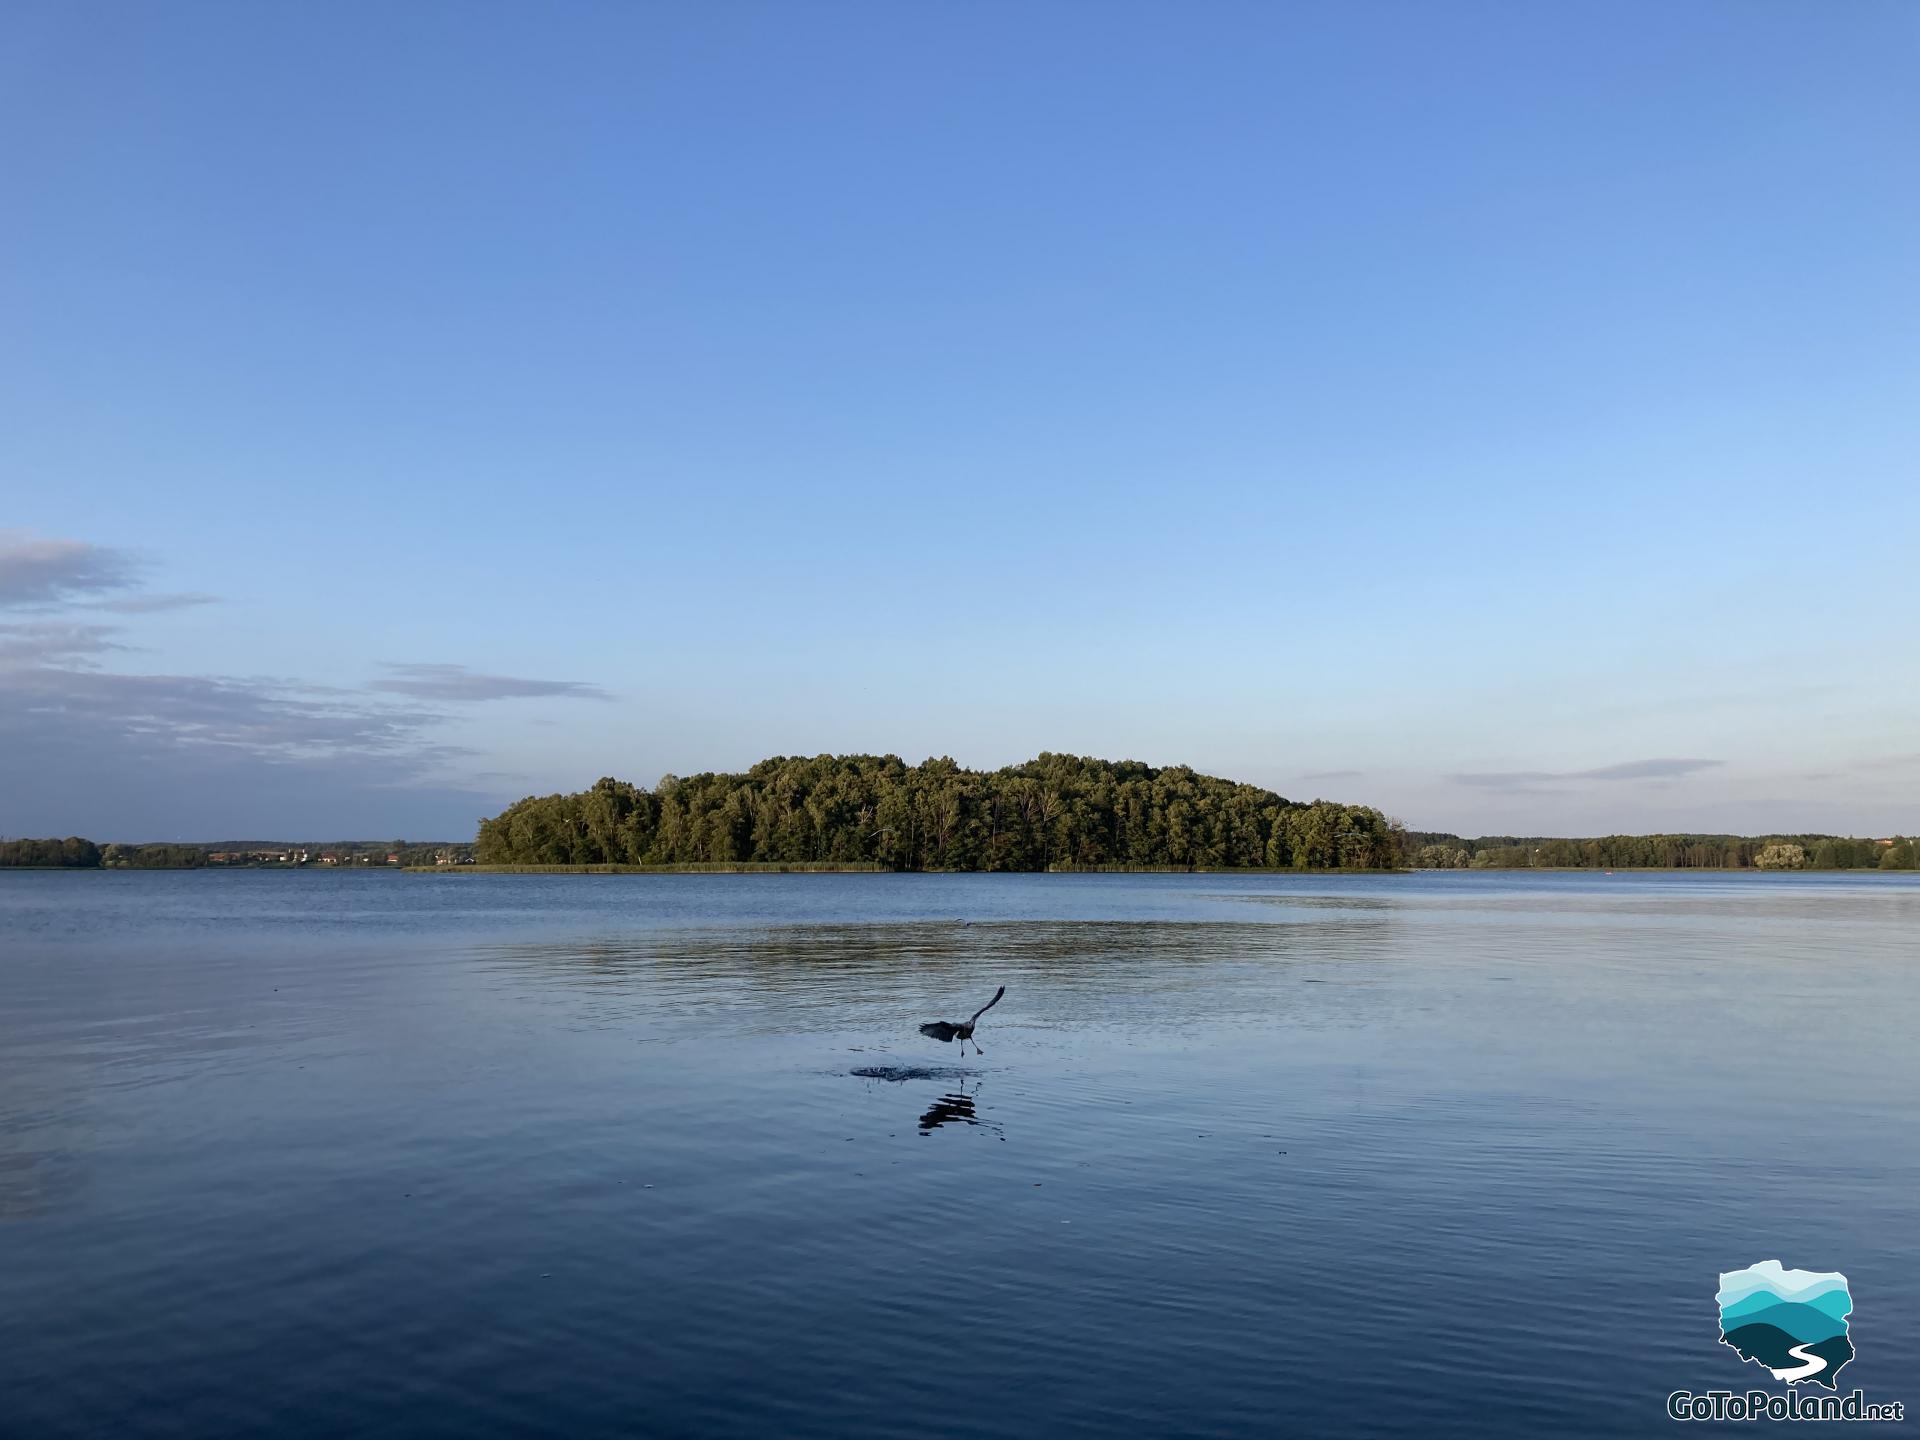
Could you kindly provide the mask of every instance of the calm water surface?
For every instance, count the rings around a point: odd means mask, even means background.
[[[1717,1342],[1716,1273],[1768,1258],[1851,1277],[1856,1357],[1841,1388],[1920,1403],[1919,886],[1906,876],[937,877],[933,876],[496,877],[294,873],[0,873],[0,1432],[25,1436],[902,1435],[1220,1434],[1595,1435],[1662,1431],[1667,1391],[1777,1385]],[[1009,995],[982,1023],[980,1058],[918,1036],[920,1020],[964,1017],[1003,983]]]

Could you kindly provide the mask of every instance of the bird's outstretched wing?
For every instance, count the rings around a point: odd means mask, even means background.
[[[922,1024],[919,1028],[921,1034],[943,1042],[951,1042],[958,1033],[959,1027],[951,1023],[942,1021]]]
[[[993,998],[979,1010],[975,1012],[969,1023],[977,1022],[979,1017],[998,1003],[1005,993],[1005,988],[1003,984],[997,989]]]

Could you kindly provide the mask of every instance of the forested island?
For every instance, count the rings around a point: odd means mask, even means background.
[[[774,757],[741,772],[662,777],[651,789],[608,777],[581,792],[524,798],[480,825],[474,844],[367,841],[96,844],[86,839],[0,840],[0,868],[366,867],[464,869],[492,867],[786,868],[1001,872],[1088,869],[1249,870],[1615,869],[1914,870],[1920,846],[1905,837],[1856,838],[1821,834],[1648,834],[1585,838],[1481,836],[1410,830],[1370,806],[1286,799],[1270,790],[1173,767],[1045,753],[1030,762],[992,771],[967,770],[946,757],[911,766],[895,756]]]
[[[1377,809],[1326,802],[1294,803],[1267,789],[1199,774],[1187,768],[1049,754],[992,772],[968,770],[943,757],[911,766],[895,756],[776,757],[740,773],[665,777],[650,789],[608,777],[580,793],[525,798],[480,825],[476,859],[484,865],[635,865],[833,863],[915,871],[1037,871],[1052,868],[1178,868],[1392,869],[1401,863],[1396,830]]]

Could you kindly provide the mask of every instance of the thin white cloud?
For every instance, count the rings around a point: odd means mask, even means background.
[[[369,690],[443,702],[479,702],[518,698],[567,698],[605,700],[613,698],[602,688],[588,682],[534,679],[477,673],[457,664],[412,663],[386,665],[389,677],[369,683]]]
[[[431,762],[460,752],[427,742],[425,732],[446,717],[420,708],[368,700],[354,692],[332,690],[274,678],[115,673],[43,663],[9,671],[0,702],[0,734],[21,743],[37,731],[87,735],[92,742],[121,746],[151,756],[219,748],[269,761],[379,759],[381,774],[390,779],[421,771]]]
[[[103,625],[49,621],[0,624],[0,671],[18,666],[66,665],[92,665],[102,653],[129,649],[110,638],[118,633],[118,627]]]
[[[125,552],[76,540],[37,537],[16,531],[0,532],[0,608],[42,607],[91,599],[105,594],[134,587],[140,566]]]
[[[1482,788],[1540,793],[1539,786],[1587,781],[1611,782],[1644,780],[1669,780],[1683,778],[1725,763],[1716,759],[1659,757],[1573,771],[1460,772],[1447,777],[1456,783]]]
[[[480,792],[485,780],[444,778],[471,753],[435,739],[450,718],[441,702],[521,695],[603,697],[598,688],[573,682],[522,681],[444,666],[396,666],[378,695],[274,677],[119,673],[102,667],[105,657],[129,651],[120,626],[71,616],[135,616],[211,603],[216,597],[195,592],[143,593],[137,588],[143,565],[127,552],[85,542],[0,532],[0,612],[20,616],[0,624],[0,786],[8,826],[57,833],[228,833],[277,818],[296,827],[383,814],[402,803],[408,813],[461,821],[442,833],[459,834],[499,801]]]
[[[87,602],[87,607],[122,614],[146,614],[219,603],[220,597],[200,592],[176,592],[133,596],[118,599]]]
[[[41,610],[74,607],[131,615],[148,614],[218,602],[219,597],[201,592],[135,593],[145,563],[127,551],[79,540],[37,536],[18,531],[0,531],[0,609]]]
[[[0,672],[0,783],[9,831],[116,838],[214,838],[238,832],[375,833],[392,829],[392,816],[410,815],[409,828],[460,838],[501,802],[495,784],[443,778],[470,753],[433,738],[447,716],[425,707],[273,678],[117,673],[86,667],[85,635],[64,645],[51,633],[37,638],[38,655],[17,650],[18,665]]]

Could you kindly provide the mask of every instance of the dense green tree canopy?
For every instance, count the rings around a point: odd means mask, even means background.
[[[0,867],[92,868],[100,864],[101,852],[93,842],[77,837],[68,837],[64,839],[27,839],[0,841]]]
[[[1401,835],[1403,863],[1413,868],[1607,868],[1914,869],[1914,847],[1910,842],[1814,835],[1779,835],[1764,837],[1692,834],[1617,835],[1582,839],[1500,836],[1473,839],[1433,832],[1406,832]]]
[[[1043,753],[1031,762],[991,772],[969,771],[947,758],[910,766],[895,756],[780,757],[761,762],[745,773],[665,777],[651,790],[608,777],[582,793],[526,798],[480,825],[477,856],[482,864],[666,864],[726,862],[876,862],[907,870],[1033,871],[1055,866],[1390,868],[1399,862],[1390,823],[1375,809],[1319,801],[1295,804],[1265,789],[1198,774],[1192,770]]]
[[[97,852],[97,864],[106,868],[163,869],[197,869],[208,865],[208,851],[206,846],[183,844],[126,845],[111,842]]]

